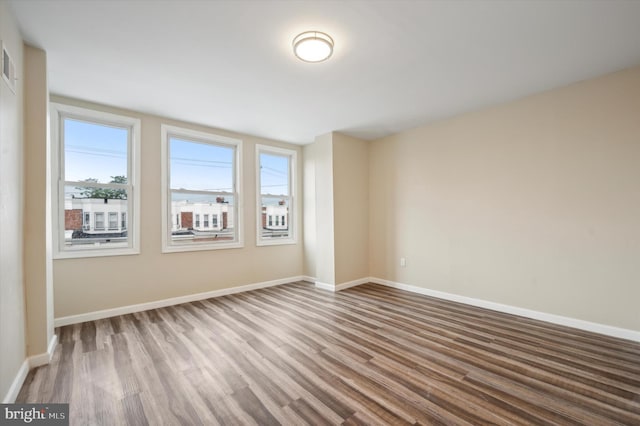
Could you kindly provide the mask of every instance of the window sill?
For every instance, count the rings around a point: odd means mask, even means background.
[[[297,244],[297,240],[293,239],[285,239],[281,240],[258,240],[256,244],[258,246],[269,246],[288,245],[293,245]]]
[[[132,255],[139,255],[141,251],[137,248],[130,248],[125,248],[92,249],[59,251],[55,252],[53,258],[54,260],[61,259],[85,258],[98,257],[125,256]]]
[[[162,253],[192,252],[193,251],[206,251],[217,250],[234,249],[243,248],[244,244],[241,242],[233,242],[229,243],[205,244],[193,244],[175,245],[163,246]]]

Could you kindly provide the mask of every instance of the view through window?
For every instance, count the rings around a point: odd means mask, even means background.
[[[61,133],[60,170],[62,175],[59,205],[59,249],[63,251],[130,247],[131,243],[127,227],[127,214],[131,207],[129,202],[133,188],[130,182],[131,166],[131,127],[103,122],[73,115],[60,114]]]
[[[259,218],[258,235],[258,243],[267,244],[289,243],[293,241],[294,232],[293,208],[293,194],[292,190],[293,182],[292,171],[294,167],[295,151],[259,145],[257,149],[259,173],[258,179],[260,191],[258,203]]]
[[[165,129],[164,137],[167,145],[168,163],[167,177],[168,193],[166,206],[168,217],[173,219],[167,222],[169,236],[167,247],[180,247],[184,249],[203,248],[220,248],[239,243],[238,216],[236,202],[238,195],[236,179],[236,166],[238,146],[234,143],[226,143],[213,135],[199,134],[182,129]]]

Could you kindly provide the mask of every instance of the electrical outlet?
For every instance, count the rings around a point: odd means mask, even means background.
[[[403,257],[401,258],[400,259],[400,266],[402,267],[406,267],[407,263],[406,260],[407,259]]]

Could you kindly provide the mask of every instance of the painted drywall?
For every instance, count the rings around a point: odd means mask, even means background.
[[[303,182],[303,225],[304,229],[303,236],[303,257],[304,261],[303,268],[303,275],[309,278],[316,278],[316,254],[317,250],[316,223],[316,193],[315,150],[316,146],[314,143],[303,146],[302,164]]]
[[[370,181],[370,272],[372,276],[421,287],[633,330],[640,330],[640,174],[640,67],[638,67],[415,129],[375,141],[371,144]],[[407,267],[399,267],[400,256],[407,258]]]
[[[50,152],[47,132],[49,96],[47,76],[46,53],[42,50],[25,45],[24,51],[25,109],[25,117],[24,152],[27,159],[25,163],[25,214],[24,239],[25,255],[24,259],[25,293],[27,302],[27,355],[37,355],[45,353],[53,336],[52,281],[52,245],[50,203]]]
[[[335,277],[336,285],[369,277],[369,259],[368,255],[369,237],[369,142],[333,132],[333,143],[334,221],[335,267]]]
[[[313,149],[305,151],[310,157],[306,160],[314,162],[315,184],[315,247],[308,247],[315,257],[315,275],[316,281],[332,285],[336,284],[335,275],[334,227],[334,212],[333,207],[334,203],[333,188],[333,135],[329,133],[315,138]]]
[[[25,308],[23,278],[23,187],[23,83],[21,79],[23,74],[23,42],[11,11],[6,2],[0,2],[0,38],[6,46],[16,65],[16,73],[19,78],[16,82],[16,93],[12,92],[4,80],[0,79],[0,346],[0,398],[5,398],[26,356]]]
[[[256,205],[255,144],[261,144],[284,147],[301,152],[301,147],[241,134],[189,124],[159,117],[52,96],[51,101],[96,109],[141,119],[142,124],[141,159],[141,251],[139,255],[73,259],[55,259],[53,263],[55,318],[176,297],[302,275],[303,269],[302,238],[295,245],[256,246]],[[242,160],[244,219],[244,248],[236,249],[169,253],[161,254],[161,154],[160,147],[162,123],[243,139]],[[302,193],[295,195],[296,203],[301,204]],[[297,178],[301,181],[302,174],[299,169]]]
[[[316,137],[315,142],[304,147],[305,236],[304,257],[305,261],[304,274],[315,279],[318,283],[333,286],[369,277],[368,250],[369,219],[368,152],[368,142],[334,132]]]

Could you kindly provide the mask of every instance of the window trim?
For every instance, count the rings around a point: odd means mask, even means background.
[[[161,184],[162,214],[161,232],[162,238],[162,253],[184,252],[210,250],[236,249],[244,247],[243,215],[242,168],[242,149],[243,141],[238,139],[166,124],[162,123],[161,128]],[[168,226],[168,219],[171,207],[171,190],[169,186],[170,172],[169,140],[172,136],[184,139],[184,140],[222,146],[235,146],[234,180],[235,206],[235,218],[236,240],[230,242],[190,243],[175,244],[171,242],[171,230]]]
[[[89,212],[83,212],[83,230],[87,230],[90,231],[91,229],[91,213]]]
[[[105,212],[101,211],[99,212],[94,212],[94,230],[97,231],[106,231],[105,224]],[[98,221],[98,215],[100,215],[101,219],[102,220]],[[101,225],[103,226],[98,226],[99,223],[103,224]]]
[[[137,118],[105,112],[100,110],[74,106],[66,104],[50,102],[51,148],[51,171],[53,259],[99,257],[129,255],[135,255],[140,253],[140,198],[139,194],[140,170],[141,120]],[[129,128],[128,152],[128,196],[127,203],[128,217],[130,221],[128,225],[128,241],[127,246],[89,248],[91,247],[76,248],[64,247],[64,214],[61,210],[64,206],[65,167],[64,162],[64,142],[62,121],[67,118],[110,126]],[[99,186],[108,188],[111,184],[100,184]]]
[[[109,212],[108,215],[108,231],[119,231],[118,220],[118,216],[119,216],[118,212]],[[112,222],[112,218],[116,218],[113,220]],[[113,227],[112,224],[116,224]]]
[[[298,243],[298,217],[297,198],[296,194],[298,181],[297,170],[297,150],[291,149],[283,148],[260,144],[256,144],[255,157],[256,185],[256,246],[290,245]],[[290,157],[289,166],[289,221],[290,235],[288,238],[268,239],[263,239],[261,235],[262,227],[262,200],[261,187],[260,156],[261,153],[282,156],[286,156]]]

